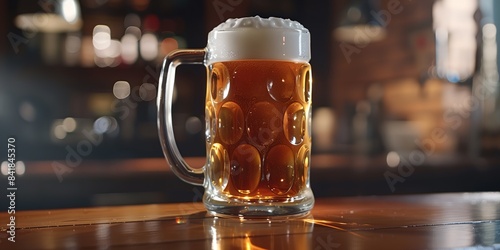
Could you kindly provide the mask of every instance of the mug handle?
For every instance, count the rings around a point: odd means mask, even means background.
[[[194,169],[187,164],[180,153],[176,144],[172,122],[172,104],[176,67],[181,64],[204,64],[205,57],[206,53],[205,49],[187,49],[185,50],[177,50],[172,52],[165,57],[160,75],[157,98],[158,125],[159,137],[162,150],[172,170],[181,180],[194,185],[203,185],[204,179],[204,172],[205,166],[199,169]]]

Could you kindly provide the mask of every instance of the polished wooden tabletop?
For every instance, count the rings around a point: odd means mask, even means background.
[[[317,199],[315,207],[309,215],[292,218],[252,219],[220,217],[207,213],[201,203],[181,203],[52,210],[16,211],[16,220],[15,243],[8,241],[8,216],[6,212],[1,213],[0,249],[106,249],[110,248],[127,249],[385,249],[441,249],[445,248],[490,249],[500,249],[500,192],[488,192],[484,193],[460,193],[356,197]]]

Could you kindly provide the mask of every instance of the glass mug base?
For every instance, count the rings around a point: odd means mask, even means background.
[[[236,216],[251,217],[286,216],[300,216],[309,212],[312,208],[314,204],[314,197],[311,189],[307,188],[300,193],[300,194],[293,197],[262,199],[244,199],[237,197],[230,197],[209,192],[205,192],[203,198],[203,202],[207,210],[217,214]]]

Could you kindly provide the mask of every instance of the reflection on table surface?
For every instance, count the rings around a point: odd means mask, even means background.
[[[426,249],[488,246],[494,249],[500,247],[500,193],[459,193],[395,196],[380,196],[319,199],[311,214],[293,217],[265,218],[244,218],[215,215],[208,213],[200,203],[157,204],[149,205],[106,207],[77,209],[21,211],[16,214],[17,229],[16,234],[16,243],[7,242],[5,222],[1,227],[0,245],[2,249],[25,249],[40,248],[44,249],[65,248],[114,248],[203,249],[338,249]],[[7,221],[7,213],[2,213],[2,221]]]

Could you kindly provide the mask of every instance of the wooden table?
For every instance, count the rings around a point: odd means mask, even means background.
[[[196,203],[162,204],[54,210],[20,211],[16,212],[16,231],[15,243],[8,241],[7,226],[8,220],[6,212],[1,213],[0,249],[105,249],[109,248],[130,249],[431,249],[477,247],[484,249],[500,249],[500,191],[487,193],[462,193],[390,196],[380,196],[318,199],[311,214],[298,218],[265,220],[215,217],[207,213],[202,204]]]

